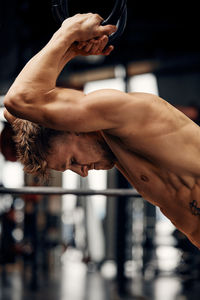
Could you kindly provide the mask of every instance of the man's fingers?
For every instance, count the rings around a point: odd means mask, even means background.
[[[92,48],[94,44],[94,41],[92,40],[89,42],[88,42],[84,49],[84,51],[89,52]]]
[[[86,52],[89,52],[93,49],[94,45],[98,44],[98,41],[94,39],[89,40],[91,41],[84,42],[83,46],[80,48],[78,49],[81,50],[82,50]]]
[[[85,55],[109,55],[114,48],[113,46],[110,46],[106,48],[107,42],[108,44],[109,39],[107,35],[104,35],[96,39],[92,39],[89,41],[83,42],[79,42],[79,45],[78,43],[77,48],[81,51],[83,56],[85,52]]]
[[[105,35],[101,37],[96,40],[95,41],[90,49],[90,54],[95,55],[101,54],[103,50],[108,42],[108,37]]]
[[[106,35],[108,36],[115,32],[116,32],[117,28],[115,25],[107,25],[103,26],[100,26],[99,28],[100,34]]]
[[[93,44],[91,48],[90,49],[91,54],[98,54],[102,53],[102,52],[106,46],[106,45],[108,42],[108,36],[105,35],[101,37],[94,41],[97,41],[94,43]]]
[[[80,50],[87,45],[87,42],[83,41],[81,42],[79,42],[77,46],[78,49]]]
[[[94,43],[92,49],[92,54],[97,54],[97,52],[99,52],[101,46],[102,40],[102,38],[98,39],[98,41],[95,45]]]
[[[111,45],[104,51],[103,52],[102,54],[106,56],[107,56],[113,51],[114,47],[115,46]]]
[[[101,39],[101,42],[99,46],[99,51],[102,52],[106,46],[108,42],[109,39],[108,36],[104,35]]]
[[[105,36],[105,35],[101,38],[100,39],[101,43],[99,45],[98,52],[97,54],[105,55],[109,55],[114,48],[115,47],[111,45],[107,47],[106,46],[109,40],[108,36]]]

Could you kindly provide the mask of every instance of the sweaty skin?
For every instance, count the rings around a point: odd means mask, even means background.
[[[102,136],[117,159],[116,166],[141,195],[148,201],[159,207],[175,226],[187,236],[193,244],[200,248],[200,131],[199,127],[182,113],[161,98],[151,94],[139,93],[131,93],[127,94],[116,90],[103,90],[84,95],[82,92],[56,87],[56,80],[59,74],[68,61],[77,55],[104,54],[108,55],[111,51],[111,47],[105,54],[103,50],[108,40],[107,36],[116,30],[113,26],[100,26],[102,18],[97,15],[89,14],[83,14],[67,19],[45,47],[34,57],[30,60],[18,76],[5,97],[5,116],[11,123],[15,117],[26,119],[44,126],[64,131],[88,133],[97,131],[101,132]]]

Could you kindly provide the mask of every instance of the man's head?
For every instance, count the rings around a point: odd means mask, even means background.
[[[63,131],[59,131],[43,127],[37,124],[25,120],[17,119],[12,124],[15,134],[15,138],[19,160],[21,161],[24,166],[24,171],[31,173],[39,177],[47,178],[50,169],[61,171],[69,169],[84,177],[87,176],[90,169],[111,169],[115,163],[115,158],[109,147],[105,142],[100,132],[86,133],[71,133]]]
[[[50,169],[54,169],[60,171],[64,171],[68,169],[84,177],[88,176],[88,171],[92,169],[98,170],[103,169],[105,170],[110,169],[114,166],[115,162],[114,156],[102,137],[101,132],[83,133],[72,133],[64,132],[63,134],[53,140],[51,144],[51,150],[47,156],[47,164]]]

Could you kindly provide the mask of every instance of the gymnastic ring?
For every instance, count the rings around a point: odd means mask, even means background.
[[[109,41],[107,45],[107,46],[113,44],[120,38],[123,33],[126,26],[127,20],[127,7],[126,0],[117,0],[115,3],[115,5],[111,13],[107,19],[102,22],[102,26],[103,25],[113,24],[117,26],[117,31],[109,36]]]
[[[107,46],[113,44],[120,38],[123,33],[126,26],[127,20],[127,0],[116,0],[115,3],[114,7],[111,13],[108,17],[107,19],[102,22],[102,25],[106,25],[110,24],[118,26],[117,27],[117,31],[109,36],[109,40]],[[53,0],[52,3],[52,12],[54,17],[57,22],[62,23],[65,19],[69,17],[69,15],[68,0]]]

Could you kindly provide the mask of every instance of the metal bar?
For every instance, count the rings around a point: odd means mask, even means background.
[[[102,195],[111,197],[112,196],[123,197],[121,196],[132,197],[142,197],[133,189],[115,189],[95,190],[69,189],[65,189],[57,187],[34,187],[26,186],[28,187],[16,188],[0,188],[0,194],[11,194],[20,195],[24,194],[45,195],[63,195],[67,194],[81,196],[85,196]]]

